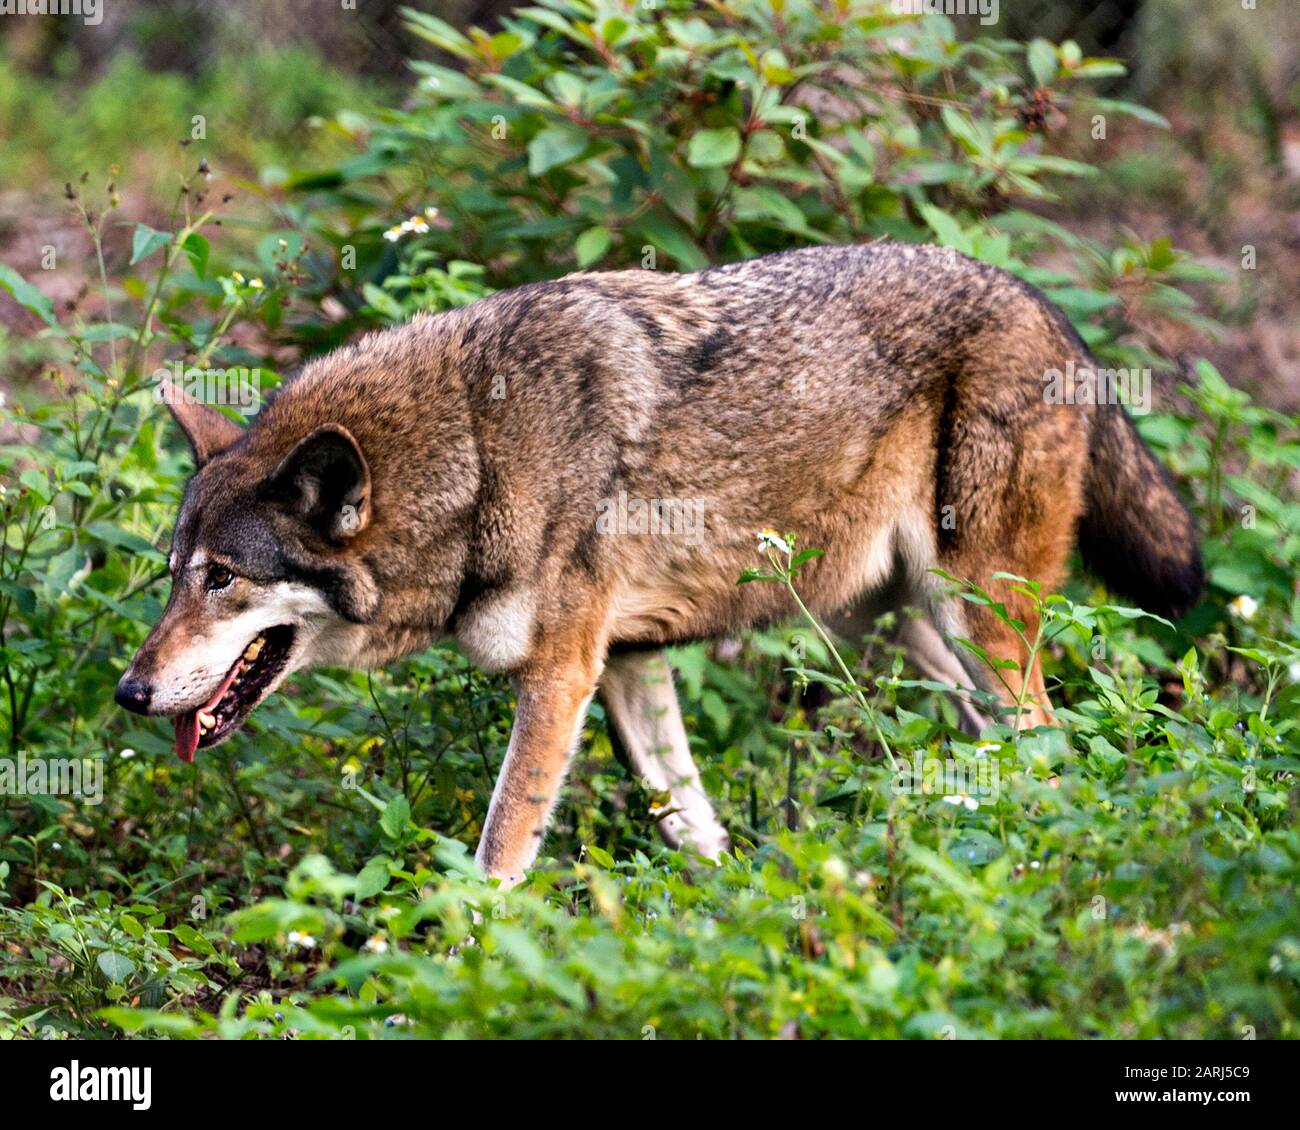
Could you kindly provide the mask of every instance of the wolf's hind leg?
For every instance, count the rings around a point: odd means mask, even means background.
[[[856,647],[860,646],[865,636],[878,630],[878,621],[884,614],[892,612],[898,621],[892,638],[905,649],[908,662],[922,677],[954,687],[954,695],[962,728],[976,737],[991,723],[989,717],[975,706],[968,692],[975,686],[958,657],[930,618],[910,612],[909,607],[928,605],[923,580],[901,575],[879,590],[860,598],[851,608],[825,618],[825,624],[832,632]]]
[[[985,610],[967,607],[954,613],[960,620],[950,624],[950,634],[967,639],[982,649],[997,669],[985,664],[975,655],[963,654],[962,662],[971,681],[999,699],[1003,705],[1001,720],[1022,729],[1054,725],[1054,720],[1039,661],[1030,666],[1029,654],[1017,635]],[[1013,616],[1025,623],[1025,635],[1032,640],[1038,629],[1038,616],[1025,608],[1012,609]]]
[[[988,664],[966,649],[953,648],[954,657],[959,657],[971,683],[997,697],[1003,703],[1002,720],[1022,729],[1055,724],[1041,669],[1041,654],[1031,662],[1031,653],[1022,639],[1033,642],[1039,630],[1039,615],[1030,598],[1013,591],[1011,582],[984,580],[985,591],[1003,604],[1010,616],[1024,625],[1019,634],[987,608],[954,597],[935,601],[935,618],[946,636],[966,639],[981,649],[989,658]],[[950,567],[954,575],[987,578],[992,569],[964,571],[958,567]]]
[[[669,665],[662,651],[656,650],[610,655],[601,680],[600,693],[618,735],[627,752],[632,771],[650,791],[669,794],[668,811],[656,822],[661,835],[670,847],[688,849],[714,860],[730,843],[703,789],[697,768],[690,752]]]
[[[898,632],[898,641],[904,645],[910,663],[923,677],[956,688],[955,699],[963,729],[972,736],[977,736],[992,722],[987,715],[975,706],[969,693],[972,688],[972,681],[960,660],[928,616],[904,616]]]

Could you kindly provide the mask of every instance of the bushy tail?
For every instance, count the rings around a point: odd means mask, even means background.
[[[1197,602],[1204,584],[1196,525],[1179,498],[1167,472],[1142,441],[1123,407],[1114,404],[1098,406],[1093,419],[1084,513],[1079,523],[1078,545],[1085,565],[1111,589],[1148,611],[1171,618],[1181,616]]]

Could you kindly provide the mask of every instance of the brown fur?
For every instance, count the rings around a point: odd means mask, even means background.
[[[512,672],[519,697],[518,720],[478,854],[488,873],[516,882],[535,855],[588,701],[611,651],[657,647],[790,617],[788,595],[777,585],[734,583],[756,557],[755,533],[770,526],[825,551],[799,578],[809,607],[830,617],[885,589],[932,612],[941,628],[1024,665],[1020,641],[985,610],[944,598],[927,571],[934,565],[990,587],[1033,632],[1030,605],[991,575],[998,570],[1059,584],[1082,516],[1095,550],[1119,527],[1157,568],[1145,595],[1184,604],[1200,585],[1193,528],[1120,408],[1045,404],[1044,371],[1089,359],[1065,320],[1025,283],[943,248],[881,245],[810,249],[680,276],[643,271],[579,275],[501,293],[470,306],[379,333],[304,367],[245,432],[205,458],[189,487],[175,536],[179,559],[218,554],[242,577],[292,579],[321,591],[339,616],[336,651],[356,666],[381,664],[451,633],[483,665]],[[623,491],[632,499],[700,501],[704,537],[600,533],[595,515]],[[129,674],[148,679],[151,652],[212,614],[192,593],[174,601]],[[334,436],[296,467],[288,453],[322,427],[352,439],[361,462]],[[331,509],[348,490],[362,506],[360,529],[342,534]],[[1029,672],[1029,724],[1049,718],[1040,672]],[[1008,688],[968,661],[969,677],[1013,703],[1021,676]],[[278,467],[284,491],[266,491]],[[191,419],[187,435],[213,435]]]

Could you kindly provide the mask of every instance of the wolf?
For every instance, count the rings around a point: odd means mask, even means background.
[[[891,607],[924,612],[901,619],[901,642],[921,674],[953,686],[973,732],[989,720],[970,692],[995,695],[1022,727],[1051,722],[1044,682],[1017,633],[985,607],[956,598],[936,570],[984,585],[1034,637],[1034,603],[997,573],[1058,585],[1076,543],[1084,564],[1112,589],[1153,612],[1176,617],[1196,602],[1203,581],[1196,529],[1163,468],[1141,441],[1122,404],[1044,396],[1045,373],[1096,366],[1067,319],[1028,283],[946,248],[880,243],[795,250],[685,274],[638,270],[576,274],[497,293],[460,309],[420,316],[309,362],[282,385],[246,429],[210,405],[168,398],[196,459],[171,536],[171,598],[118,684],[116,701],[136,713],[172,717],[180,757],[223,743],[291,671],[314,666],[376,667],[450,636],[482,670],[509,674],[518,704],[475,858],[487,876],[515,885],[535,861],[591,699],[599,692],[634,774],[670,799],[658,828],[669,844],[715,858],[729,846],[694,765],[663,649],[790,618],[789,596],[780,585],[735,583],[757,557],[759,530],[797,531],[801,544],[823,550],[798,576],[808,608],[849,637]],[[636,509],[691,514],[691,523],[598,521]]]

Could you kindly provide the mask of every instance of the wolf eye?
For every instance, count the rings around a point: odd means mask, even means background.
[[[211,565],[208,570],[206,580],[206,587],[210,591],[223,589],[229,585],[233,579],[234,575],[230,569],[221,565]]]

